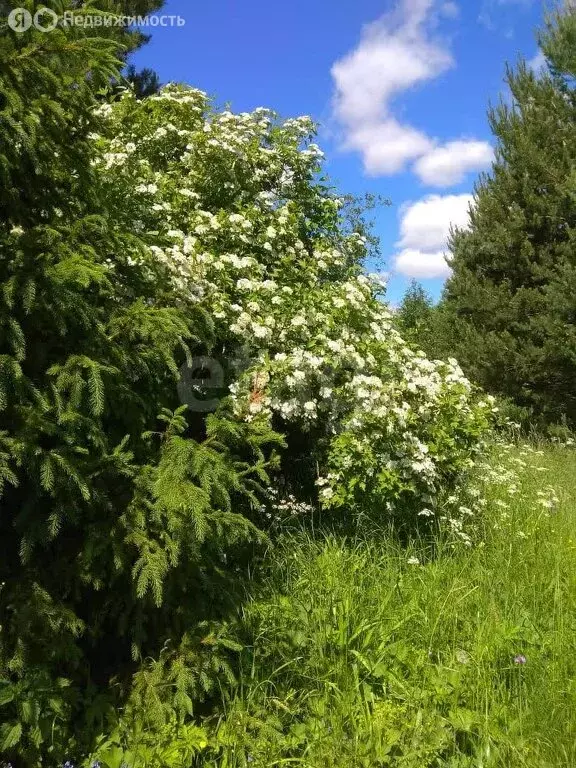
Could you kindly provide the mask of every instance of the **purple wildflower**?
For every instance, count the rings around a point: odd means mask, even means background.
[[[515,664],[520,665],[526,664],[527,659],[526,658],[523,654],[519,654],[514,657],[514,660],[513,660]]]

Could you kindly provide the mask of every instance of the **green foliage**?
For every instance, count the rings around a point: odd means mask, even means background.
[[[434,349],[435,333],[434,324],[436,312],[432,298],[416,280],[412,280],[404,295],[401,303],[394,316],[400,332],[405,340],[413,344],[415,348],[423,350],[431,358],[435,358]]]
[[[2,209],[4,226],[10,223],[26,226],[45,223],[54,218],[56,208],[66,220],[73,220],[80,212],[77,192],[80,186],[88,193],[86,158],[90,153],[87,138],[95,92],[107,84],[117,71],[118,43],[111,39],[93,38],[83,34],[81,28],[65,30],[58,28],[48,35],[32,27],[27,33],[12,32],[5,23],[0,32],[0,85],[3,141],[0,153],[0,205]],[[14,4],[34,11],[33,0]]]
[[[165,768],[188,768],[193,762],[208,746],[206,730],[192,724],[183,724],[173,719],[170,723],[151,733],[141,729],[128,728],[121,722],[109,737],[102,737],[92,758],[83,764],[90,767],[97,759],[102,768],[121,768],[128,765],[132,768],[151,768],[158,766]]]
[[[166,0],[73,0],[67,3],[80,13],[92,13],[95,6],[99,11],[116,16],[132,18],[145,17],[161,9]],[[132,25],[128,26],[112,28],[112,34],[123,43],[126,49],[123,58],[130,52],[140,47],[149,41],[150,37]],[[49,0],[44,4],[59,11],[58,0]],[[138,81],[138,77],[151,70],[143,70],[141,74],[137,72],[135,80]],[[102,32],[98,27],[99,36]]]
[[[137,97],[142,98],[152,95],[158,92],[160,88],[160,82],[159,77],[156,72],[148,68],[144,68],[143,70],[137,71],[134,65],[129,65],[126,72],[126,79],[131,85]]]
[[[573,9],[553,15],[541,42],[551,71],[536,75],[524,62],[506,72],[513,104],[501,104],[490,111],[490,122],[497,141],[496,160],[491,175],[482,177],[476,188],[470,230],[456,232],[451,241],[453,274],[446,286],[442,307],[449,346],[467,374],[489,391],[513,400],[517,406],[532,411],[541,422],[560,422],[564,415],[572,425],[576,419],[576,402],[574,388],[576,345],[574,294],[576,284],[574,183],[576,168],[576,97],[573,85],[576,72],[573,49],[575,17]]]
[[[147,717],[138,721],[150,733],[191,712],[193,705],[212,691],[217,680],[231,680],[229,657],[236,647],[215,619],[223,617],[234,596],[228,574],[263,537],[256,527],[274,448],[282,441],[261,419],[238,425],[224,402],[218,412],[198,421],[179,403],[177,384],[181,365],[194,354],[205,353],[213,342],[213,322],[204,310],[174,291],[168,272],[151,254],[143,239],[118,227],[94,169],[93,133],[98,126],[102,89],[119,76],[121,49],[113,38],[87,36],[81,27],[67,27],[48,34],[3,32],[0,41],[3,105],[0,127],[0,202],[4,211],[0,228],[0,582],[0,754],[18,765],[55,764],[78,752],[88,753],[122,707],[124,719],[148,706]]]

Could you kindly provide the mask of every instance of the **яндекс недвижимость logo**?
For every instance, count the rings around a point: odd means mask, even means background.
[[[17,8],[12,10],[8,16],[8,24],[10,28],[17,32],[25,32],[33,26],[40,31],[49,32],[55,29],[58,24],[59,17],[56,12],[46,7],[42,7],[33,15],[26,8]]]

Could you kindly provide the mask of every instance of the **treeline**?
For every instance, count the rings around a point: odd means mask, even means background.
[[[491,172],[480,177],[475,187],[470,229],[454,231],[449,244],[452,271],[438,305],[434,306],[421,287],[413,284],[399,310],[399,323],[419,346],[433,357],[456,356],[469,378],[501,398],[512,420],[541,429],[576,426],[576,89],[576,15],[569,9],[551,15],[538,40],[547,65],[536,73],[524,61],[507,69],[506,80],[511,97],[489,111],[489,120],[496,142],[496,157]]]

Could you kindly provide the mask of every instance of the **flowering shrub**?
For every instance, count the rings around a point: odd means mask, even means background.
[[[174,292],[211,312],[236,417],[248,421],[264,413],[283,433],[309,434],[309,439],[299,443],[318,466],[319,501],[327,507],[391,513],[421,508],[444,482],[452,482],[471,466],[494,407],[492,399],[477,399],[455,360],[433,362],[408,347],[393,326],[390,312],[381,300],[382,282],[362,270],[368,246],[365,235],[348,226],[341,199],[317,179],[323,152],[312,142],[314,127],[309,117],[280,121],[267,109],[241,114],[215,110],[204,93],[187,87],[171,86],[141,103],[128,91],[115,104],[101,106],[102,134],[93,136],[99,151],[95,161],[106,193],[125,226],[147,242],[152,255],[170,270]],[[289,443],[285,471],[299,450]]]

